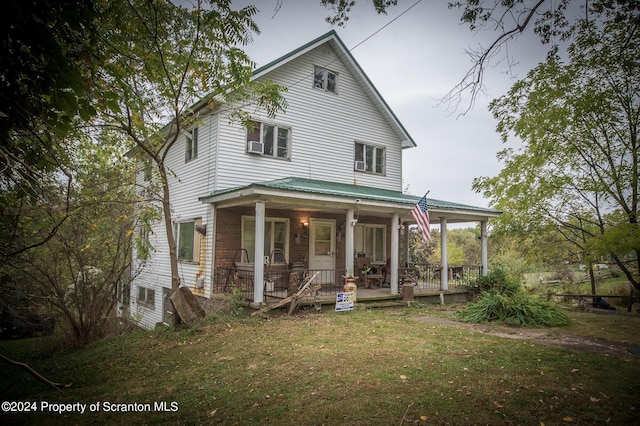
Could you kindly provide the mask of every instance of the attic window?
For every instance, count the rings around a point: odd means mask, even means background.
[[[329,92],[337,93],[337,84],[338,74],[335,72],[319,66],[315,66],[314,71],[314,88],[319,89]]]

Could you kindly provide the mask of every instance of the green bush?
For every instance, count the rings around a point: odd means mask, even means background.
[[[522,289],[521,284],[515,280],[511,279],[503,268],[498,267],[493,269],[485,276],[481,276],[471,282],[471,287],[476,291],[480,293],[487,292],[505,294],[514,294],[519,293]]]
[[[566,325],[570,323],[570,317],[555,305],[525,294],[523,291],[509,294],[493,292],[484,292],[477,301],[470,303],[463,309],[456,312],[456,316],[463,321],[472,323],[497,322],[512,326],[545,327]]]

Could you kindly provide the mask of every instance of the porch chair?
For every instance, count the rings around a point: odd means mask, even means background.
[[[382,287],[383,275],[380,267],[373,266],[370,258],[365,257],[361,257],[356,259],[356,272],[361,281],[360,282],[364,283],[364,288],[372,289],[376,284],[380,287]]]
[[[282,249],[274,249],[266,260],[265,277],[265,283],[264,287],[265,297],[268,296],[267,292],[272,292],[284,290],[288,288],[289,275],[290,271],[288,262]]]

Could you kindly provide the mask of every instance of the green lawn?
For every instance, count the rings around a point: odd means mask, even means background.
[[[580,352],[518,339],[507,339],[458,327],[413,320],[415,316],[435,314],[440,317],[450,317],[451,311],[430,307],[420,309],[315,313],[259,319],[208,318],[204,323],[190,330],[138,332],[100,342],[80,351],[42,358],[32,352],[42,346],[42,338],[0,343],[3,353],[25,360],[53,381],[74,384],[61,392],[46,387],[21,370],[0,363],[2,401],[34,401],[37,414],[0,414],[12,423],[40,424],[83,423],[134,424],[325,425],[498,424],[548,425],[571,424],[631,424],[637,422],[640,409],[640,356],[619,357]],[[600,315],[572,311],[573,325],[548,331],[553,335],[567,332],[639,343],[640,317]],[[80,403],[99,408],[97,412],[62,414],[40,412],[44,405],[58,403]],[[111,412],[123,408],[139,408],[145,412]],[[167,403],[165,412],[155,403]]]

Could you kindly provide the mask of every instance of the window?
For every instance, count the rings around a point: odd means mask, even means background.
[[[199,262],[200,242],[200,233],[196,231],[201,225],[201,219],[196,219],[198,220],[181,222],[175,224],[175,232],[176,244],[178,252],[178,260],[186,262]]]
[[[289,159],[290,135],[290,129],[285,127],[258,122],[253,122],[250,128],[247,132],[247,152],[257,154],[279,158]]]
[[[150,232],[148,227],[144,224],[141,224],[138,230],[138,240],[136,243],[136,252],[138,260],[148,260],[151,252],[153,248],[150,242]]]
[[[288,257],[288,248],[286,243],[288,240],[289,219],[265,218],[264,246],[264,255],[269,257],[274,250],[278,249],[278,252],[284,253],[284,258],[278,257],[274,257],[274,263],[283,263]],[[246,216],[242,218],[242,247],[246,249],[248,253],[250,262],[254,262],[255,246],[255,217]]]
[[[138,286],[138,291],[137,304],[148,308],[155,309],[155,291],[149,288]]]
[[[198,152],[198,127],[193,128],[186,137],[185,163],[197,158]]]
[[[327,92],[337,93],[337,73],[322,67],[315,66],[314,71],[314,88],[323,90]]]
[[[143,179],[146,183],[147,182],[151,181],[152,177],[152,162],[151,158],[145,158],[143,161]]]
[[[355,151],[354,158],[355,162],[354,167],[355,170],[378,174],[384,174],[385,166],[384,168],[385,158],[385,148],[365,144],[356,142],[355,145]]]
[[[381,263],[386,262],[386,225],[379,225],[357,224],[354,231],[354,248],[357,253],[363,253],[366,257],[370,258],[372,262]]]

